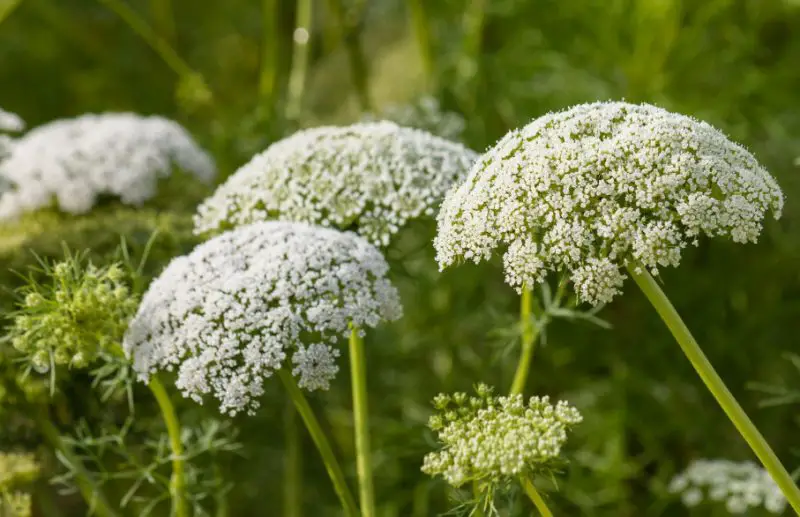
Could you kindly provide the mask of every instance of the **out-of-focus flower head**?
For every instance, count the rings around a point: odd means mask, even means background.
[[[596,305],[610,301],[621,289],[625,275],[620,270],[628,264],[658,273],[658,267],[679,265],[682,250],[703,236],[726,236],[737,242],[756,242],[768,211],[779,217],[784,197],[776,182],[748,151],[705,122],[645,104],[635,105],[618,101],[580,105],[540,117],[521,129],[511,131],[477,161],[466,180],[448,194],[438,215],[437,258],[441,269],[461,260],[483,261],[489,258],[497,248],[504,252],[506,282],[519,289],[542,281],[549,271],[569,273],[579,299]]]
[[[9,153],[14,143],[14,139],[2,133],[8,132],[13,133],[19,132],[24,130],[25,124],[21,117],[13,113],[4,110],[0,107],[0,160],[4,159]],[[2,192],[2,185],[0,185],[0,192]]]
[[[32,502],[31,495],[23,490],[40,476],[40,467],[31,453],[16,453],[0,452],[0,517],[32,517]]]
[[[583,419],[578,411],[563,401],[551,405],[548,397],[532,397],[526,402],[521,395],[493,396],[488,386],[480,385],[476,388],[476,396],[471,397],[464,393],[437,396],[434,402],[437,412],[429,421],[429,425],[437,434],[443,449],[425,456],[422,471],[432,476],[440,475],[450,484],[457,487],[466,482],[477,481],[498,484],[521,474],[531,474],[549,468],[559,456],[567,438],[567,432]]]
[[[211,238],[188,255],[174,259],[148,289],[125,337],[124,347],[142,381],[158,370],[177,370],[177,387],[186,396],[199,402],[209,393],[219,400],[222,412],[233,414],[243,410],[251,412],[258,407],[264,379],[280,368],[291,368],[301,387],[309,390],[325,389],[338,370],[335,360],[339,353],[335,347],[348,333],[351,325],[361,329],[399,318],[402,312],[398,294],[387,278],[388,266],[381,253],[363,238],[351,233],[299,223],[268,221],[241,227]]]
[[[387,106],[376,115],[370,114],[364,115],[363,120],[370,121],[381,119],[389,120],[403,126],[421,129],[448,140],[459,141],[466,126],[464,117],[457,113],[443,110],[437,98],[430,95],[426,95],[410,103],[404,104],[392,104]]]
[[[779,488],[767,471],[752,462],[735,462],[721,459],[709,460],[694,460],[686,470],[673,478],[669,486],[670,492],[680,495],[683,503],[688,507],[693,507],[705,502],[709,502],[724,505],[730,514],[745,514],[751,509],[762,507],[770,513],[781,514],[786,507],[787,501]]]
[[[8,220],[55,203],[61,211],[69,213],[86,213],[97,203],[99,196],[117,196],[122,203],[138,206],[156,195],[158,180],[171,175],[175,169],[191,174],[200,181],[210,183],[216,173],[213,161],[178,123],[158,116],[142,116],[130,113],[84,114],[76,118],[57,120],[33,129],[15,142],[7,159],[0,164],[0,178],[9,185],[0,196],[0,220]]]
[[[195,220],[195,231],[200,234],[233,228],[249,223],[273,219],[298,221],[355,231],[377,246],[388,246],[392,236],[411,219],[433,215],[446,191],[466,174],[477,155],[463,145],[440,138],[421,130],[403,127],[387,121],[339,127],[329,126],[303,130],[273,144],[238,170],[210,197],[200,205]]]

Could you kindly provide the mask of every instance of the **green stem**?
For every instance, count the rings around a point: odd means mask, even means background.
[[[284,517],[299,517],[302,513],[302,459],[300,437],[300,430],[298,424],[297,412],[292,405],[287,404],[284,418],[285,426],[285,441],[284,490]]]
[[[328,0],[329,7],[336,23],[340,26],[344,44],[347,53],[352,83],[355,89],[361,111],[368,112],[372,110],[372,103],[370,98],[367,60],[364,54],[357,23],[351,23],[346,14],[342,0]]]
[[[435,60],[429,21],[425,8],[425,0],[408,0],[412,28],[416,40],[419,54],[425,77],[425,84],[428,89],[432,89],[434,85],[435,67]]]
[[[159,33],[166,42],[174,42],[176,38],[176,30],[173,13],[172,0],[150,0],[150,10]]]
[[[485,13],[488,0],[472,0],[465,11],[463,25],[465,31],[461,55],[457,66],[459,91],[463,92],[468,108],[475,103],[475,86],[480,66],[480,61],[483,44],[483,33],[485,21]]]
[[[81,460],[61,438],[60,434],[50,420],[48,415],[42,411],[36,414],[38,427],[52,448],[58,452],[67,463],[75,477],[75,481],[82,496],[92,512],[100,517],[119,517],[119,511],[112,509],[101,488],[87,471]]]
[[[484,506],[484,501],[479,482],[477,480],[473,480],[472,484],[472,488],[473,496],[477,504],[476,505],[472,514],[475,517],[485,517]]]
[[[190,77],[199,75],[179,55],[164,37],[158,35],[148,23],[122,0],[97,0],[113,11],[136,33],[150,46],[175,73],[181,77]]]
[[[527,475],[521,475],[519,479],[523,489],[529,498],[542,516],[543,517],[553,517],[552,513],[547,506],[544,500],[536,489],[534,485]]]
[[[271,113],[277,89],[278,65],[280,48],[280,21],[278,0],[262,0],[262,32],[263,32],[259,81],[259,94],[261,106]]]
[[[353,326],[349,342],[355,435],[360,504],[362,512],[362,517],[375,517],[375,510],[368,413],[368,408],[366,378],[366,363],[363,340],[359,333],[359,329]]]
[[[300,415],[320,454],[345,512],[348,517],[359,517],[359,511],[354,499],[347,485],[343,471],[336,458],[332,448],[308,402],[297,385],[291,372],[282,369],[277,372],[297,411]]]
[[[301,114],[309,59],[311,39],[311,32],[313,17],[313,7],[312,0],[296,0],[296,15],[295,30],[293,34],[293,46],[291,68],[288,83],[288,92],[285,115],[287,120],[296,121]]]
[[[168,433],[171,450],[172,472],[170,483],[170,492],[172,504],[172,517],[188,517],[189,511],[185,497],[184,461],[180,425],[173,405],[164,387],[156,377],[151,377],[148,386],[158,403]]]
[[[7,17],[11,15],[21,2],[21,0],[7,0],[0,2],[0,23],[2,23]]]
[[[513,395],[523,393],[527,381],[531,363],[534,355],[535,344],[538,334],[538,327],[532,323],[533,293],[527,286],[523,286],[521,297],[520,308],[521,344],[522,351],[520,356],[510,392]]]
[[[699,346],[672,304],[651,275],[642,266],[628,265],[628,271],[656,310],[711,393],[777,484],[796,513],[800,516],[800,489],[735,398],[727,388]]]

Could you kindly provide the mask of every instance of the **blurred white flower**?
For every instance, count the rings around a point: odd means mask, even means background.
[[[6,111],[0,108],[0,132],[19,132],[25,130],[25,124],[22,118],[17,115],[17,114]]]
[[[436,432],[443,448],[439,451],[426,455],[422,470],[431,476],[440,475],[450,484],[457,487],[468,481],[483,480],[499,483],[504,479],[528,472],[546,468],[559,456],[567,438],[567,430],[583,420],[578,411],[562,400],[553,406],[547,397],[531,397],[526,405],[522,395],[492,397],[490,388],[482,385],[477,388],[478,395],[470,398],[464,393],[438,396],[433,402],[439,412],[430,419],[429,426]]]
[[[147,291],[124,339],[124,347],[142,381],[158,370],[177,370],[177,386],[184,395],[202,403],[202,395],[211,394],[219,400],[222,412],[233,414],[243,410],[251,412],[258,407],[258,398],[263,392],[263,381],[277,369],[288,367],[286,357],[292,353],[293,374],[299,377],[299,384],[309,390],[326,388],[338,369],[334,362],[338,352],[331,348],[348,335],[350,323],[361,329],[400,318],[402,310],[397,292],[387,278],[388,266],[381,253],[364,239],[354,234],[298,223],[270,221],[246,226],[221,234],[200,245],[188,255],[174,259]]]
[[[425,215],[433,215],[442,198],[451,185],[464,177],[477,155],[462,145],[432,135],[424,131],[401,127],[391,122],[384,121],[340,127],[327,126],[304,130],[275,143],[238,170],[210,197],[200,205],[195,220],[195,231],[199,234],[227,229],[254,222],[272,219],[300,221],[354,231],[378,246],[388,245],[392,235],[410,220]]]
[[[421,129],[443,138],[450,140],[459,141],[466,126],[463,116],[455,112],[443,111],[437,98],[427,95],[407,104],[394,104],[386,106],[378,115],[378,119],[386,119],[403,126]],[[374,114],[365,114],[362,120],[369,121],[377,120]]]
[[[0,177],[11,185],[0,197],[0,219],[12,219],[25,213],[49,206],[55,201],[62,212],[83,213],[90,211],[100,195],[117,195],[124,204],[139,205],[156,195],[158,179],[169,176],[177,168],[194,175],[201,181],[210,182],[216,173],[213,161],[194,141],[184,128],[175,122],[161,117],[153,116],[145,117],[129,113],[108,113],[104,114],[87,114],[76,118],[57,120],[33,129],[14,143],[10,156],[0,164]]]
[[[649,105],[610,102],[580,105],[536,119],[522,129],[511,131],[477,161],[465,182],[450,191],[440,209],[435,247],[441,269],[461,260],[486,261],[497,248],[505,252],[504,263],[507,282],[518,289],[541,282],[549,271],[569,272],[580,300],[596,305],[610,301],[620,291],[625,275],[620,271],[626,264],[642,265],[656,275],[660,266],[678,266],[683,248],[696,242],[701,235],[730,237],[737,242],[753,242],[758,238],[766,212],[779,216],[784,198],[777,183],[749,152],[706,123]]]
[[[717,460],[694,460],[685,471],[673,478],[669,486],[670,492],[681,496],[682,502],[688,507],[696,506],[706,500],[723,504],[730,514],[743,514],[752,508],[762,507],[770,513],[782,514],[787,503],[781,491],[768,472],[752,462],[735,462],[717,459]]]

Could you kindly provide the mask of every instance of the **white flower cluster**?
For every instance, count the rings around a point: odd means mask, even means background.
[[[428,94],[409,104],[391,104],[381,111],[380,117],[394,122],[402,126],[418,128],[447,139],[456,141],[460,140],[462,134],[466,126],[465,120],[460,114],[442,110],[438,99]],[[368,114],[363,117],[366,122],[375,120],[374,115]]]
[[[459,260],[486,261],[497,247],[505,247],[504,264],[507,282],[516,288],[541,282],[549,271],[569,272],[580,300],[596,305],[610,301],[619,292],[625,277],[620,269],[626,265],[645,266],[657,275],[660,266],[678,266],[683,248],[696,243],[699,236],[728,236],[737,242],[756,241],[766,212],[771,211],[779,217],[784,198],[777,183],[749,152],[706,123],[649,105],[612,102],[580,105],[536,119],[522,129],[511,131],[477,161],[466,180],[447,195],[439,214],[439,231],[434,243],[441,269]]]
[[[478,386],[478,397],[468,397],[463,393],[457,393],[451,396],[439,395],[434,402],[440,413],[432,416],[429,425],[437,434],[444,449],[427,455],[424,460],[422,471],[430,475],[440,475],[454,487],[469,481],[480,480],[498,481],[546,466],[558,457],[567,438],[567,430],[583,420],[578,411],[562,400],[555,405],[550,404],[548,397],[532,397],[526,405],[521,395],[493,397],[486,386]]]
[[[382,321],[399,319],[402,312],[398,294],[386,276],[389,267],[379,250],[357,235],[300,223],[269,221],[241,227],[210,239],[185,256],[174,259],[148,289],[126,335],[123,345],[142,381],[159,369],[177,370],[177,386],[185,396],[201,402],[204,395],[212,394],[221,402],[221,412],[232,414],[245,410],[251,412],[258,407],[257,399],[263,392],[263,380],[284,366],[287,355],[292,353],[293,374],[299,378],[299,385],[309,390],[325,389],[338,370],[335,360],[339,352],[333,348],[349,331],[350,323],[360,329],[377,326]]]
[[[763,506],[769,513],[782,514],[787,503],[781,491],[768,472],[752,462],[734,462],[726,460],[694,460],[684,472],[674,477],[669,486],[670,492],[681,495],[682,502],[688,507],[695,507],[706,499],[715,502],[723,503],[730,514],[745,514],[749,509]]]
[[[448,141],[420,130],[401,127],[391,122],[383,121],[340,127],[328,126],[304,130],[273,144],[242,167],[199,207],[195,220],[195,231],[200,234],[270,219],[301,221],[355,231],[376,245],[387,246],[390,239],[408,220],[425,215],[433,215],[438,204],[450,186],[465,176],[477,155],[460,144]]]
[[[108,113],[104,114],[87,114],[71,119],[58,120],[33,129],[14,143],[10,156],[0,164],[0,178],[12,185],[0,198],[0,220],[14,218],[31,211],[48,206],[55,200],[62,211],[70,213],[85,213],[93,207],[98,197],[105,194],[118,196],[124,204],[139,205],[156,195],[158,179],[169,176],[175,167],[192,174],[202,181],[210,182],[216,173],[213,161],[194,141],[184,128],[175,122],[158,116],[145,117],[130,113]]]

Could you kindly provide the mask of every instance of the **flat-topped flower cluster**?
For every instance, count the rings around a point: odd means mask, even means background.
[[[477,155],[463,145],[440,138],[424,131],[400,126],[387,120],[339,127],[327,126],[303,130],[275,143],[238,170],[208,199],[200,206],[195,221],[196,233],[205,233],[228,229],[253,222],[273,219],[299,221],[355,231],[377,246],[387,246],[392,236],[409,220],[425,215],[432,216],[447,190],[465,176]]]
[[[177,386],[185,396],[201,402],[204,395],[211,394],[219,400],[222,412],[232,414],[257,409],[265,378],[285,365],[287,356],[292,354],[293,372],[300,386],[310,390],[326,388],[337,371],[335,345],[349,334],[351,324],[360,329],[399,318],[402,312],[398,294],[387,278],[388,264],[377,249],[356,234],[299,223],[268,221],[245,226],[226,232],[203,243],[188,255],[174,259],[148,289],[124,339],[124,348],[133,361],[135,370],[144,381],[159,369],[177,370]]]
[[[117,196],[124,204],[139,205],[156,195],[158,179],[169,176],[176,168],[193,175],[203,182],[210,182],[216,173],[213,161],[194,141],[184,128],[175,122],[158,116],[141,116],[130,113],[84,114],[76,118],[57,120],[33,129],[15,142],[11,153],[0,165],[0,178],[11,186],[0,195],[0,219],[13,219],[25,213],[50,206],[54,201],[62,212],[84,213],[90,210],[102,195]]]
[[[754,508],[762,507],[770,513],[782,514],[787,505],[787,501],[779,488],[767,471],[752,462],[737,462],[717,459],[715,460],[696,460],[682,473],[673,478],[669,487],[670,492],[680,495],[684,505],[691,507],[696,506],[705,501],[723,504],[730,514],[743,514]]]
[[[540,117],[523,128],[511,131],[477,161],[466,180],[448,194],[439,214],[439,230],[435,243],[438,261],[442,269],[460,260],[486,261],[496,248],[504,249],[504,264],[507,282],[518,289],[543,281],[548,272],[557,271],[569,274],[580,300],[596,305],[610,301],[619,292],[625,277],[621,270],[624,266],[645,267],[655,274],[659,267],[678,265],[683,249],[701,236],[727,236],[738,242],[753,242],[758,238],[766,212],[780,214],[784,197],[776,182],[749,152],[706,123],[649,105],[612,102],[581,105]]]
[[[525,473],[531,473],[545,468],[558,457],[567,439],[567,432],[583,419],[578,411],[563,401],[551,405],[548,397],[532,397],[526,402],[521,395],[493,396],[490,389],[483,384],[476,388],[477,396],[468,396],[464,393],[438,396],[433,402],[438,412],[430,418],[429,426],[437,433],[443,449],[425,456],[422,470],[429,475],[440,475],[454,487],[474,480],[497,482]]]

